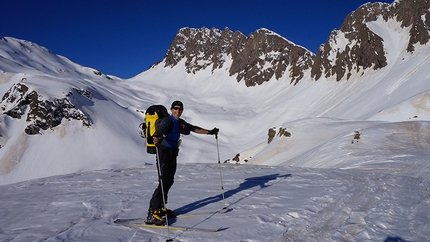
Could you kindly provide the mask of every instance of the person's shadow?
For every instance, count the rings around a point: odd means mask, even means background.
[[[254,187],[261,187],[250,194],[245,196],[230,204],[235,204],[247,197],[248,197],[260,190],[270,186],[274,184],[266,184],[270,181],[275,180],[278,178],[286,178],[292,176],[291,174],[281,175],[277,174],[268,175],[264,176],[248,178],[236,188],[225,192],[224,195],[224,199],[232,196],[244,190],[250,189]],[[174,210],[176,214],[186,214],[192,211],[203,207],[209,204],[215,203],[223,200],[222,192],[221,194],[203,199],[183,206]]]
[[[383,241],[385,242],[408,242],[410,241],[405,240],[400,237],[390,237],[390,236],[386,238],[387,239]]]

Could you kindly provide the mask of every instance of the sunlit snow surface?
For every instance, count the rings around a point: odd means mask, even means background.
[[[179,213],[195,213],[214,212],[227,204],[233,209],[227,213],[176,219],[172,224],[209,228],[225,228],[216,233],[185,231],[168,231],[160,229],[148,229],[130,228],[112,223],[117,218],[138,218],[146,215],[148,201],[156,184],[156,166],[148,163],[137,168],[87,172],[44,178],[0,187],[1,198],[0,237],[2,241],[164,241],[169,237],[179,241],[383,241],[388,238],[400,238],[410,241],[426,241],[430,236],[429,211],[430,201],[428,189],[430,185],[428,177],[417,177],[400,175],[387,169],[382,172],[329,169],[296,168],[280,166],[275,167],[265,166],[221,165],[223,179],[225,200],[222,199],[219,166],[215,164],[181,164],[177,173],[176,181],[169,197],[168,207]]]

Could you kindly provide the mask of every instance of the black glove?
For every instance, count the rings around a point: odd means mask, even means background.
[[[210,135],[214,135],[218,134],[219,130],[218,128],[213,128],[215,129],[209,130],[207,134]]]

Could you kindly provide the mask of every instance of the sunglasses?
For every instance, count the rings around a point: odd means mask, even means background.
[[[182,112],[183,108],[181,107],[174,107],[171,109],[177,110],[181,110]]]

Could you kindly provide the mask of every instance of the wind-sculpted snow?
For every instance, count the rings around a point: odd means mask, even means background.
[[[172,231],[168,234],[166,230],[130,228],[112,223],[116,218],[145,218],[148,207],[148,202],[156,185],[157,174],[154,160],[146,160],[146,164],[139,167],[128,169],[104,170],[72,174],[28,181],[0,187],[2,205],[0,209],[0,241],[164,241],[169,237],[177,241],[372,241],[417,241],[425,241],[430,235],[430,228],[428,214],[430,201],[429,176],[419,177],[405,176],[394,172],[388,167],[385,172],[367,172],[350,170],[257,166],[239,166],[225,163],[221,166],[225,199],[221,195],[220,170],[217,164],[180,164],[174,185],[169,196],[168,207],[180,214],[204,214],[170,221],[175,225],[192,226],[203,228],[223,228],[221,232],[211,233],[188,231]],[[226,204],[233,210],[224,214],[214,214]]]

